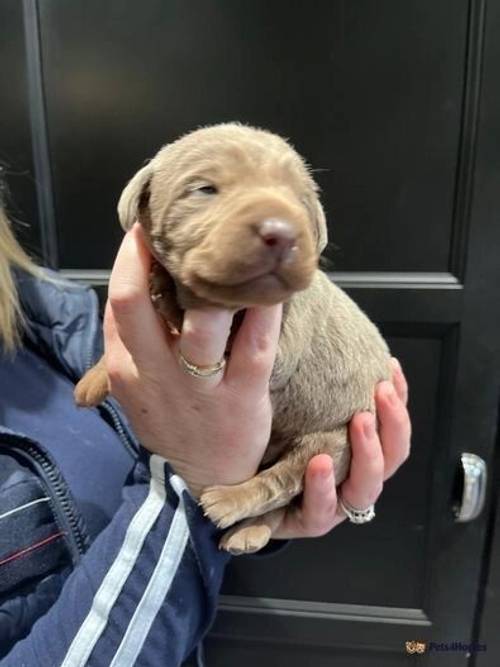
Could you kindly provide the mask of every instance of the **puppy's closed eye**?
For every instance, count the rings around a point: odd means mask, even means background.
[[[188,194],[213,195],[218,194],[218,189],[215,185],[211,184],[203,183],[205,184],[196,184],[190,187],[188,191]]]

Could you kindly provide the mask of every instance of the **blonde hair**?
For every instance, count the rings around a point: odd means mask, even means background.
[[[13,268],[20,268],[38,277],[42,275],[41,269],[33,262],[22,248],[16,239],[1,201],[0,202],[0,347],[11,353],[19,343],[24,320],[13,272]]]

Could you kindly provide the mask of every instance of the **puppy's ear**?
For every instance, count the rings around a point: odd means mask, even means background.
[[[320,255],[326,247],[328,242],[328,233],[325,214],[322,206],[320,202],[316,191],[305,197],[305,204],[312,221],[314,223],[316,235],[316,240],[318,255]]]
[[[147,204],[147,200],[149,196],[149,185],[153,170],[150,163],[137,172],[125,187],[120,197],[117,209],[120,223],[124,230],[127,232],[140,217],[140,209]]]

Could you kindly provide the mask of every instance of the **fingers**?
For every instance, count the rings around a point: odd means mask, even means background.
[[[324,535],[332,529],[337,522],[337,496],[332,457],[326,454],[321,454],[312,458],[306,470],[304,482],[304,489],[302,505],[302,523],[304,530],[304,536],[312,537]]]
[[[282,307],[281,304],[275,306],[259,307],[248,309],[232,345],[231,353],[226,374],[226,381],[236,389],[244,388],[258,391],[267,390],[277,351],[281,325]]]
[[[392,370],[393,368],[392,377],[392,382],[396,390],[398,396],[402,403],[406,406],[408,401],[408,385],[400,364],[398,360],[394,356],[391,360]]]
[[[312,458],[308,465],[305,475],[303,499],[300,508],[289,507],[282,524],[273,537],[279,539],[288,539],[304,537],[317,537],[327,533],[342,520],[337,511],[337,497],[332,458],[326,454],[321,454]]]
[[[409,456],[411,435],[411,423],[407,409],[391,382],[386,381],[378,384],[375,395],[377,414],[380,422],[379,433],[385,460],[384,479],[390,478]]]
[[[184,358],[190,363],[202,367],[211,366],[223,359],[232,323],[233,313],[227,310],[213,308],[202,310],[189,310],[185,312],[183,326],[178,346]],[[206,378],[199,378],[186,375],[196,388],[209,388],[219,384],[224,374],[221,370],[217,375]]]
[[[358,509],[364,509],[375,503],[382,490],[384,478],[384,457],[380,441],[376,430],[375,419],[371,413],[359,413],[352,418],[349,428],[349,432],[352,449],[352,458],[349,476],[342,485],[341,494],[349,504]]]
[[[145,352],[150,355],[160,342],[164,341],[164,332],[151,302],[149,291],[149,276],[151,257],[145,242],[142,227],[136,223],[125,236],[119,249],[110,278],[109,289],[109,301],[112,309],[117,330],[120,337],[133,357],[141,357]]]
[[[341,495],[352,506],[359,509],[365,509],[376,502],[382,490],[384,480],[392,475],[408,456],[410,444],[411,426],[406,404],[408,393],[406,380],[398,362],[393,359],[393,382],[381,382],[376,391],[376,403],[381,432],[377,434],[374,416],[370,413],[361,413],[353,417],[350,426],[350,439],[352,447],[352,461],[348,479],[342,484]],[[281,526],[275,534],[277,538],[290,539],[300,537],[315,537],[326,533],[347,518],[338,506],[332,461],[328,455],[319,455],[310,460],[305,476],[303,500],[300,508],[289,508]]]

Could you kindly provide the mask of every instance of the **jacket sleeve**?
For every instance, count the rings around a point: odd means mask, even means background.
[[[124,490],[123,503],[109,525],[98,537],[67,580],[57,601],[47,614],[36,623],[28,637],[17,644],[2,662],[2,667],[18,667],[22,665],[44,665],[68,667],[99,666],[126,667],[136,665],[162,665],[169,667],[180,665],[195,647],[212,622],[224,569],[230,556],[218,549],[219,532],[202,514],[200,509],[180,478],[173,473],[163,458],[144,454],[134,471],[133,480]]]

